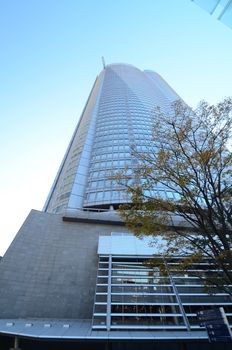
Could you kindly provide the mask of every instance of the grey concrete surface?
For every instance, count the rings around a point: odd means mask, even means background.
[[[51,214],[32,210],[1,261],[0,268],[0,318],[39,318],[88,319],[92,318],[98,259],[97,254],[98,235],[110,235],[111,231],[125,231],[125,227],[95,223],[69,222],[64,222],[61,214]]]

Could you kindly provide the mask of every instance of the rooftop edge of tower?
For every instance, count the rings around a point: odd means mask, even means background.
[[[106,64],[104,69],[103,70],[103,71],[108,68],[112,68],[120,66],[122,67],[127,66],[125,67],[130,67],[134,69],[138,70],[145,73],[146,72],[150,71],[151,72],[156,73],[155,71],[149,70],[142,70],[131,64],[125,63],[109,63],[111,64]]]

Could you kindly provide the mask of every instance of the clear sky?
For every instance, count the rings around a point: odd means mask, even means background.
[[[189,0],[19,0],[0,0],[0,114],[1,118],[0,137],[1,146],[0,151],[1,162],[0,183],[0,256],[4,253],[31,209],[41,210],[56,173],[96,76],[102,68],[101,55],[105,57],[106,63],[122,62],[132,64],[141,69],[150,69],[158,72],[188,104],[195,107],[199,100],[205,99],[212,103],[216,103],[225,97],[232,95],[232,31]]]

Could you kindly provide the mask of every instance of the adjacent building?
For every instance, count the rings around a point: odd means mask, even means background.
[[[104,347],[115,349],[167,349],[204,349],[209,346],[205,330],[201,328],[195,312],[222,305],[232,325],[232,301],[230,296],[215,289],[210,295],[197,275],[206,276],[210,273],[217,273],[207,260],[194,264],[185,272],[178,270],[178,257],[174,257],[165,262],[170,273],[164,276],[160,267],[163,262],[159,245],[151,245],[150,239],[140,240],[127,231],[116,211],[118,205],[129,201],[125,188],[116,181],[114,175],[121,171],[127,172],[132,178],[138,164],[133,150],[148,152],[151,144],[152,131],[155,124],[153,111],[156,106],[168,111],[171,102],[180,98],[158,74],[151,71],[142,71],[130,65],[122,64],[113,64],[105,66],[95,82],[45,204],[43,212],[32,210],[0,263],[0,339],[1,349],[7,349],[15,344],[15,348],[30,349],[56,348],[61,349],[100,349]],[[161,196],[176,196],[158,185],[154,190]],[[160,264],[150,267],[148,261],[155,254]]]
[[[208,12],[211,15],[229,27],[232,28],[232,1],[230,0],[191,0]]]

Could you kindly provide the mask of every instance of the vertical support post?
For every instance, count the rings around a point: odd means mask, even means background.
[[[187,350],[187,343],[181,342],[180,345],[180,350]]]
[[[188,331],[191,331],[190,324],[187,317],[179,295],[178,290],[173,279],[173,278],[169,272],[168,265],[166,261],[164,262],[165,266],[171,282],[173,290],[175,294],[178,304],[184,320],[185,325]]]
[[[107,312],[106,321],[107,331],[110,331],[111,327],[111,287],[112,269],[112,255],[109,255],[108,270],[108,278],[107,295]]]
[[[105,350],[110,350],[111,348],[111,342],[110,344],[108,339],[107,342],[105,344]]]
[[[9,349],[10,350],[21,350],[19,347],[19,338],[20,337],[16,336],[14,338],[14,347]]]

